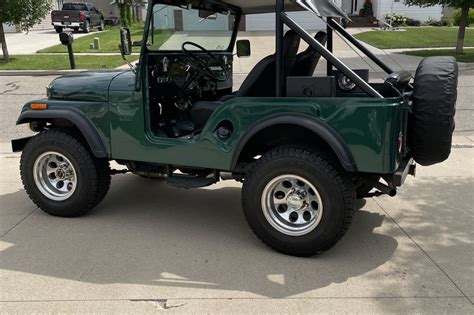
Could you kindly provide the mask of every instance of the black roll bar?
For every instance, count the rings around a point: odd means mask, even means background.
[[[327,17],[327,29],[326,31],[327,35],[327,39],[326,46],[329,52],[333,53],[333,30],[329,25],[329,21],[332,20],[332,17]],[[332,76],[333,65],[327,60],[327,76]]]
[[[284,12],[283,11],[277,10],[277,26],[281,26],[283,29],[283,25],[278,25],[278,21],[280,20],[294,31],[307,43],[329,62],[333,65],[363,90],[372,97],[383,98],[383,96],[353,71],[344,64],[325,47],[315,39],[305,30],[301,27]],[[277,96],[282,96],[281,92],[284,86],[281,80],[282,62],[282,56],[283,52],[277,47],[277,92]],[[276,42],[282,41],[282,36],[278,36],[278,30]],[[277,9],[278,9],[278,3],[283,2],[282,0],[277,0]],[[278,94],[279,90],[281,94]]]
[[[284,0],[277,0],[276,3],[276,97],[282,97],[285,89],[285,85],[283,71],[284,58],[283,51],[283,47],[284,25],[281,19],[281,15],[284,11]]]
[[[394,71],[377,57],[369,50],[356,39],[351,35],[337,22],[331,18],[327,18],[328,29],[333,28],[340,34],[355,46],[361,51],[375,63],[388,74],[392,74]],[[328,35],[329,38],[329,32]]]

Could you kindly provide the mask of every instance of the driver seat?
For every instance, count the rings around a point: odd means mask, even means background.
[[[215,110],[225,101],[235,97],[272,97],[276,96],[275,78],[276,72],[276,54],[272,54],[259,61],[250,72],[242,84],[240,89],[231,95],[227,95],[216,101],[199,101],[194,103],[190,111],[191,119],[195,123],[197,128],[202,128]],[[285,35],[283,39],[284,69],[284,76],[287,76],[294,64],[299,47],[300,39],[296,32],[289,30]]]

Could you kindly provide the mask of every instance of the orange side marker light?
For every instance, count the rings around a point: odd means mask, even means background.
[[[31,105],[31,109],[36,110],[46,110],[48,107],[48,105],[44,103],[32,103]]]

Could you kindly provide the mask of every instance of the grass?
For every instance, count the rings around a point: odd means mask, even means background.
[[[73,47],[74,52],[83,53],[119,53],[118,46],[120,42],[119,25],[114,27],[111,27],[102,32],[97,32],[74,40]],[[130,27],[132,41],[138,41],[142,39],[144,29],[142,24]],[[63,53],[67,52],[67,47],[60,44],[38,51],[40,53]],[[155,43],[162,44],[172,35],[173,31],[165,31],[155,36]],[[100,40],[101,50],[90,49],[90,45],[94,40],[97,36]],[[133,47],[133,52],[140,52],[140,47]]]
[[[440,27],[419,27],[417,28],[408,28],[404,31],[373,31],[356,34],[355,37],[373,46],[384,49],[409,48],[424,48],[447,47],[455,47],[456,45],[458,28]],[[474,29],[466,29],[465,40],[465,46],[474,46]]]
[[[409,55],[422,57],[437,56],[454,56],[457,60],[459,62],[473,63],[474,61],[474,49],[464,49],[464,53],[462,54],[456,54],[454,49],[443,49],[441,50],[429,50],[411,51],[407,51],[402,53]]]
[[[0,70],[65,70],[70,69],[69,59],[67,55],[57,55],[53,56],[49,55],[41,55],[19,55],[11,56],[10,62],[6,63],[0,59]],[[102,56],[86,55],[76,55],[75,58],[77,69],[112,69],[125,64],[120,55],[106,55]],[[129,61],[135,61],[139,56],[128,56]]]

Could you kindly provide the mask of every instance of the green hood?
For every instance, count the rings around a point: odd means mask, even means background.
[[[115,70],[111,71],[88,71],[62,76],[52,81],[48,87],[48,97],[55,99],[85,101],[104,102],[108,102],[109,87],[112,80],[124,71],[122,70]]]

